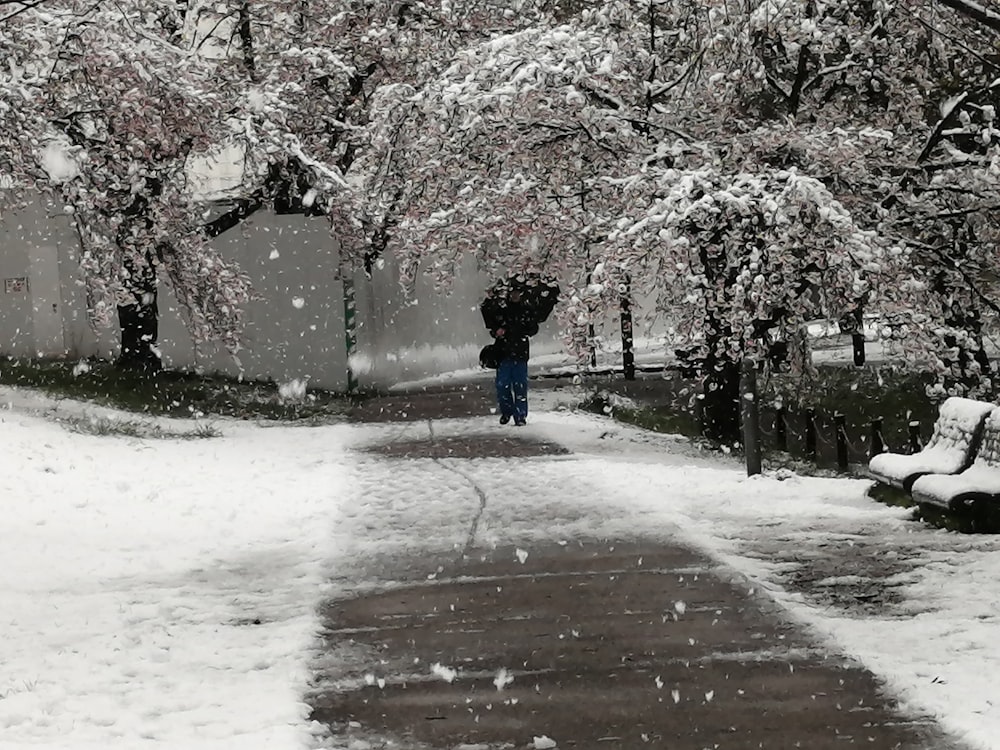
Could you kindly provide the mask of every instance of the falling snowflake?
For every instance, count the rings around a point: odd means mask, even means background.
[[[294,379],[279,385],[279,395],[282,400],[287,401],[300,401],[306,398],[307,390],[307,380],[303,379]]]
[[[502,691],[505,687],[514,681],[513,675],[505,668],[501,668],[497,673],[493,681],[494,685],[496,686],[498,691]]]
[[[431,673],[445,681],[451,683],[457,678],[457,672],[455,669],[436,663],[431,665]]]

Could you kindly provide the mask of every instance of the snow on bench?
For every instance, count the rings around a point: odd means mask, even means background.
[[[972,462],[982,433],[984,421],[996,407],[992,404],[959,397],[950,397],[941,405],[931,438],[921,451],[910,455],[891,453],[884,453],[871,458],[868,467],[868,473],[873,479],[909,492],[913,484],[919,477],[929,474],[956,474],[966,469]]]
[[[912,485],[912,498],[919,504],[928,504],[955,511],[968,507],[979,501],[1000,501],[1000,407],[990,414],[985,424],[980,445],[971,466],[960,473],[952,475],[930,474],[918,478]]]

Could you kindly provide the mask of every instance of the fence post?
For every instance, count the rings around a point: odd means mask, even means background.
[[[886,451],[882,434],[883,426],[883,417],[878,417],[871,420],[871,432],[869,450],[869,459]]]
[[[848,469],[849,463],[848,449],[846,429],[846,416],[840,413],[836,413],[834,417],[835,425],[837,456],[838,467],[842,470]]]
[[[911,453],[916,453],[920,451],[922,447],[920,433],[920,421],[911,421],[908,426],[909,428],[909,445]]]
[[[787,452],[787,438],[786,411],[784,406],[778,406],[775,413],[774,424],[776,447],[779,451]]]
[[[817,441],[815,417],[816,413],[814,408],[810,408],[806,410],[805,425],[805,436],[806,454],[815,461],[817,458]]]

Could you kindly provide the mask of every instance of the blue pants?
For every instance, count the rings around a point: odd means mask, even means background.
[[[496,375],[496,386],[498,406],[502,416],[514,417],[516,421],[523,421],[527,418],[528,408],[527,394],[528,390],[528,365],[527,361],[505,358],[499,365]]]

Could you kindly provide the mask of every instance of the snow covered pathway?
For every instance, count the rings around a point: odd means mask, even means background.
[[[365,455],[354,466],[361,503],[340,516],[345,543],[336,595],[370,592],[453,573],[456,556],[466,547],[472,518],[479,547],[530,550],[566,540],[587,538],[660,540],[691,545],[744,576],[746,588],[765,592],[834,653],[857,658],[884,680],[910,717],[932,716],[952,737],[945,746],[1000,749],[1000,694],[983,663],[1000,665],[992,627],[1000,611],[1000,545],[991,538],[971,538],[932,529],[911,520],[909,511],[879,505],[863,495],[868,483],[855,480],[798,477],[785,472],[747,480],[738,464],[699,452],[668,436],[654,435],[585,414],[552,412],[537,414],[521,436],[560,442],[573,450],[574,456],[512,459],[434,460],[417,457],[403,464]],[[421,439],[497,433],[491,418],[367,426],[353,434],[356,446],[395,440],[417,445]],[[357,655],[341,654],[346,663],[362,668]]]

